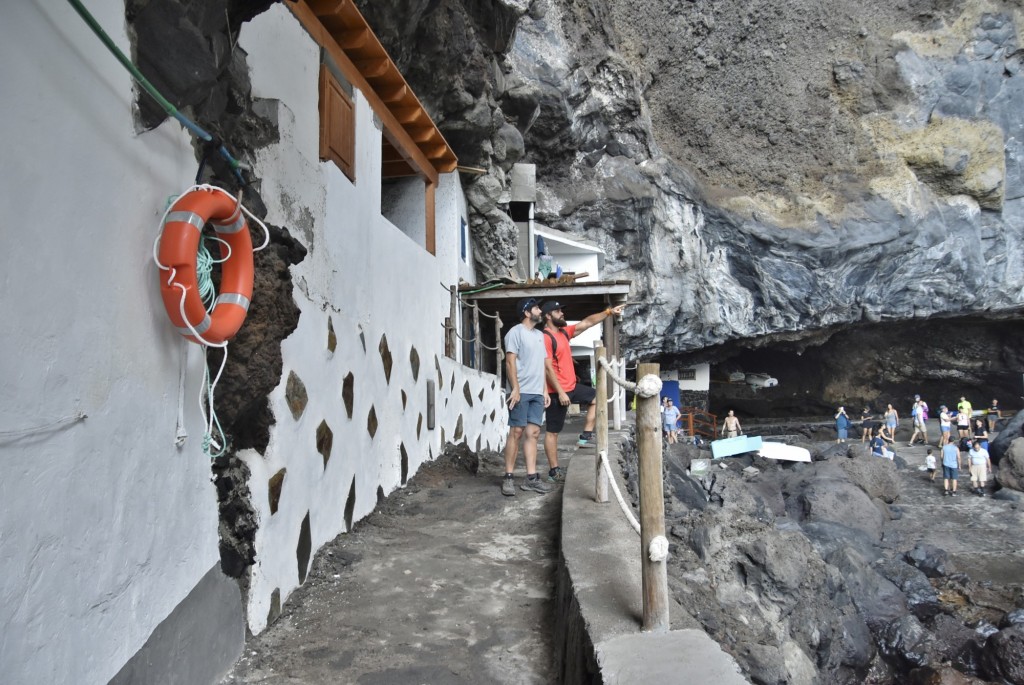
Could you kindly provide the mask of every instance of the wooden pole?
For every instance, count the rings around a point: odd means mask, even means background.
[[[608,439],[607,384],[607,376],[599,361],[605,359],[606,351],[599,340],[595,344],[596,409],[596,447],[598,455],[603,451],[607,454]],[[609,487],[608,480],[609,476],[599,457],[596,462],[595,483],[595,502],[604,503],[609,501],[608,491]]]
[[[450,303],[450,320],[451,324],[448,330],[449,339],[448,346],[451,351],[449,356],[453,359],[460,360],[461,355],[456,352],[458,345],[458,339],[456,335],[458,328],[458,297],[456,284],[450,287],[451,298]]]
[[[495,374],[498,378],[502,378],[502,370],[505,366],[505,352],[502,351],[502,322],[502,316],[495,316],[495,348]]]
[[[627,405],[625,388],[620,390],[620,415],[624,418],[627,414]],[[624,358],[620,357],[620,361],[619,374],[621,378],[626,379],[626,363]]]
[[[665,536],[664,501],[662,466],[662,445],[660,421],[659,396],[637,398],[637,441],[639,456],[638,474],[639,478],[642,568],[643,614],[643,631],[663,632],[669,630],[669,622],[667,578],[667,564],[665,560],[657,562],[651,561],[648,551],[653,538]],[[638,381],[648,375],[659,376],[659,364],[639,364],[637,371]]]
[[[620,400],[625,391],[622,387],[615,387],[612,392],[615,398],[612,402],[612,419],[613,428],[617,431],[621,430],[622,422],[622,414],[620,410]],[[610,365],[613,370],[617,373],[619,372],[619,365],[617,361],[613,360]]]
[[[475,304],[472,308],[472,316],[474,345],[473,368],[481,371],[483,366],[482,360],[483,352],[483,346],[480,327],[480,323],[479,306]]]

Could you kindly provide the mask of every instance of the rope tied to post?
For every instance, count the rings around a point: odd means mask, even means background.
[[[635,392],[639,396],[645,398],[655,397],[660,394],[662,387],[662,383],[659,377],[652,374],[647,375],[641,378],[635,383],[626,380],[616,375],[608,363],[606,359],[599,359],[599,364],[612,380],[617,385],[629,391]]]
[[[609,478],[609,483],[623,513],[636,533],[641,535],[641,525],[622,495],[615,478]],[[669,549],[669,543],[664,536],[659,535],[654,537],[649,543],[648,554],[651,561],[657,563],[667,560]],[[599,452],[599,457],[607,473],[611,473],[606,451]]]

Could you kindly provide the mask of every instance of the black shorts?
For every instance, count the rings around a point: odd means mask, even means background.
[[[546,419],[545,430],[550,433],[559,434],[563,429],[568,407],[560,405],[557,393],[550,393],[551,402],[546,411]],[[593,387],[578,383],[573,390],[567,393],[571,403],[579,404],[584,409],[595,402],[596,391]]]

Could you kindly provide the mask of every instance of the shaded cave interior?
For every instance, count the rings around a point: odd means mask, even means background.
[[[940,404],[954,406],[962,394],[978,409],[986,408],[994,397],[1004,412],[1019,410],[1024,404],[1024,321],[1013,319],[952,318],[877,323],[813,333],[796,340],[768,339],[739,341],[689,354],[661,358],[662,369],[680,368],[699,362],[711,362],[710,411],[721,416],[732,408],[739,416],[766,418],[831,416],[840,404],[858,413],[864,405],[879,414],[891,402],[901,415],[908,415],[915,394],[920,394],[936,414]],[[766,373],[780,381],[776,387],[756,389],[744,383],[729,383],[728,372]]]

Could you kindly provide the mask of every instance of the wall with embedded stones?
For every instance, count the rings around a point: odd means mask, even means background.
[[[215,682],[241,652],[246,626],[258,633],[299,583],[319,545],[351,527],[448,443],[467,443],[471,449],[499,449],[506,422],[495,380],[443,357],[443,321],[449,306],[445,285],[474,274],[461,257],[458,231],[467,209],[457,175],[443,176],[437,196],[437,257],[431,255],[380,215],[380,131],[365,100],[356,92],[360,181],[355,185],[317,155],[319,50],[281,4],[230,34],[231,68],[249,79],[263,130],[249,138],[244,159],[252,166],[272,236],[270,252],[282,247],[288,258],[261,262],[249,327],[267,324],[254,313],[269,281],[294,303],[286,339],[249,336],[279,350],[276,364],[259,348],[244,343],[228,348],[230,377],[224,395],[270,404],[262,438],[239,437],[248,413],[226,406],[236,465],[213,473],[202,448],[203,422],[197,404],[205,362],[201,349],[182,340],[167,323],[150,254],[166,198],[190,186],[198,164],[191,137],[172,121],[143,132],[135,115],[136,94],[127,73],[65,3],[39,0],[11,7],[0,30],[0,113],[11,134],[0,201],[5,222],[2,370],[0,448],[6,473],[0,484],[0,523],[6,548],[0,563],[0,664],[9,682],[161,682],[171,669],[186,682]],[[256,565],[238,564],[242,582],[226,576],[223,542],[234,525],[248,529]],[[122,0],[104,0],[89,7],[122,50],[131,53]],[[276,374],[269,396],[252,391],[256,374]],[[179,411],[188,436],[176,445]],[[436,409],[433,426],[427,413],[431,399]],[[191,25],[183,16],[174,30]]]
[[[319,50],[286,9],[276,6],[243,26],[238,43],[249,55],[253,95],[276,104],[281,141],[261,149],[254,172],[263,179],[274,178],[281,188],[269,193],[266,179],[262,187],[270,218],[293,224],[311,216],[297,238],[310,252],[292,271],[296,301],[302,313],[297,330],[283,342],[284,374],[270,398],[276,419],[266,451],[247,450],[240,455],[251,471],[249,485],[259,525],[255,538],[256,559],[248,578],[248,617],[250,630],[258,633],[273,619],[290,592],[304,581],[314,551],[373,510],[379,499],[404,484],[422,462],[437,456],[448,442],[496,450],[505,432],[496,380],[443,358],[443,320],[449,311],[449,293],[441,284],[459,278],[458,220],[465,216],[456,175],[445,176],[439,197],[449,200],[437,222],[438,241],[449,258],[442,263],[381,215],[381,131],[366,100],[355,91],[357,181],[353,184],[335,165],[318,163],[316,133],[318,119],[316,90]],[[436,423],[429,424],[428,403],[434,402]]]

